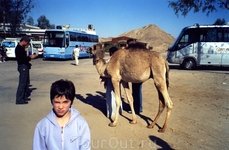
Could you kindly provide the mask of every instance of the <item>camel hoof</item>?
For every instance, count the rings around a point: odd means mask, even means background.
[[[137,124],[137,121],[130,121],[130,124]]]
[[[165,129],[161,128],[163,129],[159,129],[158,132],[164,133],[165,131]]]
[[[110,123],[109,126],[112,127],[116,127],[116,124],[112,123]]]
[[[153,127],[154,126],[148,125],[147,128],[152,129]]]

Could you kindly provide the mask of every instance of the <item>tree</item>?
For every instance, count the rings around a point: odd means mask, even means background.
[[[48,19],[47,19],[45,15],[43,15],[39,17],[37,21],[38,23],[38,27],[40,27],[42,29],[49,29],[50,27],[50,23]]]
[[[55,24],[51,24],[49,28],[50,29],[55,29]]]
[[[0,9],[2,17],[1,20],[3,22],[4,30],[5,33],[5,23],[10,23],[11,27],[11,36],[14,36],[16,33],[16,29],[18,24],[22,23],[26,17],[26,16],[34,6],[32,3],[32,0],[0,0]]]
[[[223,18],[224,19],[220,19],[218,18],[213,25],[225,25],[226,23],[225,19]]]
[[[177,16],[178,16],[178,13],[182,13],[180,14],[185,17],[188,13],[190,11],[193,9],[194,13],[198,12],[202,10],[203,13],[206,13],[207,16],[211,13],[215,11],[217,11],[218,8],[224,9],[228,9],[229,11],[229,0],[178,0],[174,1],[169,1],[169,7],[173,8],[174,11]]]
[[[30,16],[29,16],[26,22],[28,25],[32,25],[33,26],[34,25],[34,21],[32,17]]]

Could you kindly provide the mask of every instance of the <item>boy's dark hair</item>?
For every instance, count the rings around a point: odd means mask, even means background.
[[[52,104],[52,100],[57,96],[58,97],[65,96],[67,100],[68,99],[71,100],[71,106],[73,102],[75,97],[75,87],[73,83],[71,81],[67,80],[59,79],[61,80],[56,81],[53,83],[52,83],[50,91],[50,99]]]
[[[76,48],[78,48],[78,45],[75,45]]]

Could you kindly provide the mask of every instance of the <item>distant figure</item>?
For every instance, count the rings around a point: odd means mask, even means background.
[[[50,112],[46,117],[39,121],[35,128],[33,142],[33,150],[90,150],[91,146],[90,145],[91,142],[90,131],[88,124],[84,118],[79,114],[81,113],[72,107],[75,97],[75,88],[74,84],[70,81],[61,79],[52,83],[50,90],[50,97],[51,103],[53,107]]]
[[[79,49],[77,44],[74,49],[75,63],[76,66],[80,65],[79,64],[79,59],[78,61],[79,53]]]
[[[0,47],[0,63],[5,62],[6,56],[6,52],[7,50],[5,46],[4,45]]]

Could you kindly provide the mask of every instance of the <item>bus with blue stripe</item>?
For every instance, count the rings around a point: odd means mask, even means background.
[[[89,57],[92,55],[91,54],[86,52],[87,48],[97,43],[98,43],[98,35],[96,35],[95,30],[91,29],[47,29],[45,32],[43,44],[44,50],[43,55],[44,59],[49,59],[53,58],[60,59],[74,59],[74,49],[77,44],[79,49],[80,49],[79,58],[85,57]]]

